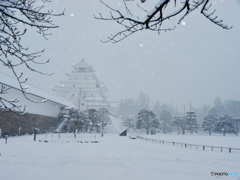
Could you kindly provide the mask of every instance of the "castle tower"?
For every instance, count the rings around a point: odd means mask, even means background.
[[[80,110],[95,109],[105,108],[109,109],[109,104],[106,99],[105,93],[107,92],[107,88],[105,87],[104,83],[100,82],[96,76],[95,76],[93,68],[89,65],[83,60],[81,62],[77,64],[72,66],[74,68],[73,69],[72,73],[66,73],[67,79],[66,81],[60,81],[61,85],[54,88],[53,89],[58,96],[71,102],[77,106]]]

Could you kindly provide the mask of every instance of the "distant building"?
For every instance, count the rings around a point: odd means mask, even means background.
[[[99,80],[94,73],[92,66],[88,65],[83,59],[81,62],[77,64],[72,66],[74,68],[73,69],[72,73],[66,73],[67,79],[66,81],[60,81],[60,86],[56,86],[53,90],[57,95],[58,96],[66,100],[67,100],[77,106],[80,110],[95,109],[105,108],[109,109],[110,108],[110,104],[107,100],[107,98],[105,94],[108,90],[107,89],[103,82],[99,81]]]

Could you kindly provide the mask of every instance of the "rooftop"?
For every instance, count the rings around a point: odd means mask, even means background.
[[[36,96],[40,98],[47,99],[49,101],[56,102],[54,103],[60,104],[66,106],[75,108],[76,106],[73,104],[67,101],[61,99],[45,91],[44,91],[37,87],[35,87],[26,83],[23,85],[29,88],[26,91],[30,94]],[[10,87],[14,89],[20,90],[19,84],[18,83],[16,79],[10,76],[6,75],[2,73],[0,73],[0,84],[2,84]]]
[[[88,65],[82,58],[81,62],[75,65],[72,65],[72,66],[74,69],[73,73],[82,72],[93,72],[93,70],[92,66]]]

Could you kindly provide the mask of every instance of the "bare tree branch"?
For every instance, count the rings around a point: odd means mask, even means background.
[[[49,75],[38,70],[33,68],[31,64],[45,64],[49,62],[49,60],[44,62],[37,60],[45,50],[30,53],[27,48],[22,45],[21,41],[21,37],[25,35],[28,28],[35,28],[39,34],[41,34],[45,39],[49,34],[47,33],[50,28],[59,28],[52,23],[51,17],[56,16],[60,16],[65,13],[55,14],[51,11],[43,12],[44,6],[36,6],[36,2],[42,2],[42,4],[48,3],[52,1],[48,0],[38,0],[40,1],[33,0],[1,0],[0,5],[0,61],[2,65],[10,69],[17,80],[21,91],[27,100],[34,102],[36,102],[27,97],[27,88],[23,86],[27,81],[28,78],[23,78],[23,73],[18,74],[15,68],[18,66],[25,66],[28,70],[42,74]],[[25,107],[20,106],[16,105],[18,101],[17,99],[13,100],[9,100],[2,97],[9,89],[2,85],[0,93],[0,108],[5,110],[12,111],[17,111],[21,113],[25,112]]]
[[[173,0],[161,0],[156,4],[152,10],[147,10],[141,6],[137,5],[140,9],[146,12],[145,16],[141,18],[134,16],[127,3],[128,1],[124,1],[124,6],[127,13],[126,15],[123,11],[121,11],[113,8],[101,0],[99,1],[110,10],[110,17],[103,17],[101,12],[98,17],[94,16],[96,19],[114,21],[124,27],[124,30],[122,30],[113,35],[109,36],[107,40],[102,42],[110,42],[114,43],[118,42],[139,31],[146,30],[157,31],[158,33],[161,31],[171,31],[176,27],[168,28],[162,28],[166,21],[172,19],[174,16],[179,18],[178,24],[180,24],[183,19],[188,15],[195,10],[199,8],[201,9],[201,14],[202,14],[213,23],[227,30],[232,28],[222,23],[223,21],[216,16],[214,16],[216,10],[210,11],[211,5],[210,0],[185,0],[181,1]],[[146,0],[141,0],[142,3],[146,3]]]

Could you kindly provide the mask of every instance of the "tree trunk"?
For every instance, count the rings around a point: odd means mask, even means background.
[[[185,132],[185,129],[183,127],[182,129],[182,133],[184,136]]]
[[[211,128],[209,131],[209,135],[211,136]]]
[[[239,129],[239,125],[237,121],[236,126],[236,136],[238,136]]]
[[[180,130],[178,125],[177,128],[178,136],[180,134]]]
[[[146,132],[148,136],[149,133],[149,127],[146,127]]]

